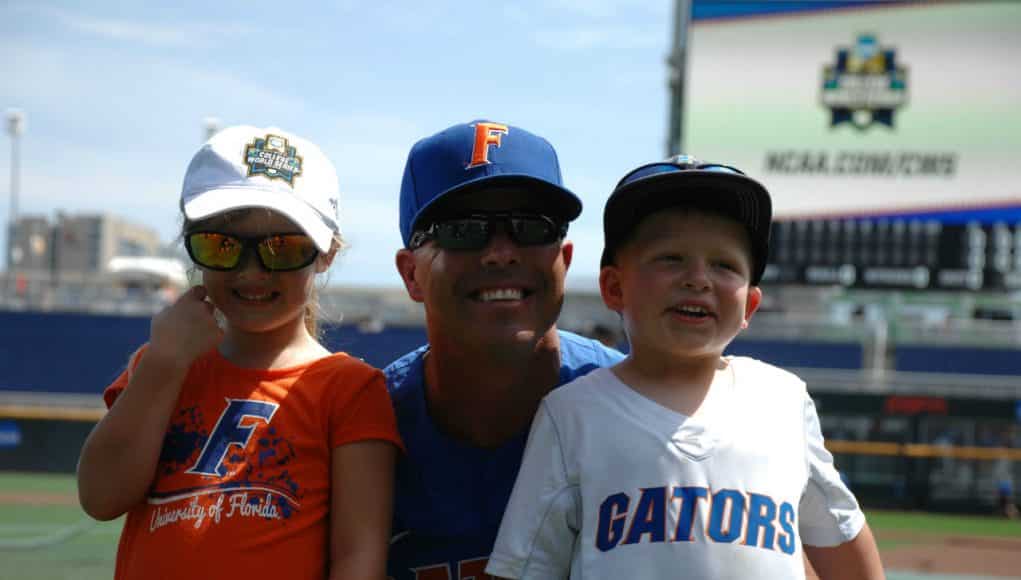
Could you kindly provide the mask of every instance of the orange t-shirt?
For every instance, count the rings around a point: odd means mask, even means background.
[[[213,348],[191,365],[169,423],[153,482],[145,501],[130,510],[122,532],[117,555],[115,580],[141,579],[224,578],[323,579],[327,576],[331,469],[331,450],[343,444],[373,438],[401,445],[382,372],[342,352],[294,367],[268,370],[246,369],[234,365]],[[103,394],[109,408],[128,383],[128,369]]]

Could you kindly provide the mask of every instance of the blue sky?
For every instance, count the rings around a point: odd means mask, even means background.
[[[597,275],[603,202],[617,179],[635,165],[663,157],[668,99],[665,58],[671,39],[672,0],[548,0],[507,3],[446,1],[222,2],[123,3],[100,1],[81,3],[12,0],[0,3],[0,108],[20,108],[28,118],[22,145],[20,213],[54,216],[58,210],[74,213],[108,212],[152,227],[169,243],[179,227],[177,201],[184,168],[204,137],[203,119],[216,116],[223,123],[281,127],[318,143],[336,164],[341,182],[342,226],[351,248],[331,271],[331,284],[398,286],[392,255],[401,244],[397,224],[397,198],[406,152],[416,140],[455,123],[483,117],[520,126],[547,137],[559,152],[566,185],[581,196],[586,208],[569,235],[577,244],[568,286],[589,286]],[[0,158],[0,220],[8,222],[11,141],[4,135]]]

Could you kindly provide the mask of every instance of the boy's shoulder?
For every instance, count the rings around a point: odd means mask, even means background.
[[[779,378],[785,378],[791,380],[801,380],[795,373],[765,361],[747,356],[732,355],[723,357],[736,368],[747,373],[758,373]]]
[[[547,406],[564,411],[578,410],[592,404],[594,399],[599,397],[601,393],[605,394],[616,379],[609,366],[596,368],[585,374],[578,376],[556,388],[546,395],[545,399]]]
[[[740,390],[746,389],[758,392],[774,392],[778,390],[800,393],[807,392],[807,388],[804,380],[794,373],[769,363],[754,358],[742,356],[727,356],[726,359],[733,370],[734,375],[735,387]]]

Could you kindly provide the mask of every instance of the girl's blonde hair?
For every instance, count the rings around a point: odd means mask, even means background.
[[[192,221],[184,217],[180,233],[182,244],[185,237],[190,233],[216,223],[228,223],[233,219],[240,219],[252,211],[263,209],[267,212],[273,212],[267,208],[244,208],[219,214],[197,221]],[[303,319],[307,330],[312,338],[319,342],[322,338],[322,330],[319,323],[324,314],[319,298],[319,288],[314,284],[304,307]],[[336,256],[348,247],[339,232],[334,232],[330,252]],[[193,264],[188,271],[188,281],[193,285],[197,284],[197,267]],[[324,254],[321,253],[317,260]]]
[[[304,319],[306,328],[311,336],[317,341],[321,342],[322,336],[322,331],[319,322],[327,317],[319,298],[319,287],[313,285],[305,306]],[[331,244],[331,252],[335,257],[348,247],[340,234],[335,232]],[[328,283],[328,275],[323,277],[322,288]]]

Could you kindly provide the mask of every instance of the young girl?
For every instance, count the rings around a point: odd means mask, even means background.
[[[279,130],[241,126],[221,130],[194,155],[185,176],[181,201],[185,247],[202,274],[202,282],[152,319],[150,341],[133,356],[126,371],[103,393],[110,411],[95,427],[83,447],[78,470],[79,497],[87,514],[104,521],[128,513],[117,554],[116,579],[193,578],[383,579],[391,515],[393,464],[400,444],[381,372],[343,353],[331,354],[317,341],[314,322],[314,277],[328,269],[341,242],[336,217],[338,189],[335,169],[315,145]],[[222,329],[213,311],[222,313]]]

